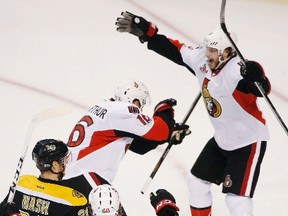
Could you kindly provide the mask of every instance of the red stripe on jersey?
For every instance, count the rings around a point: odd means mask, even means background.
[[[89,172],[89,174],[95,183],[97,185],[101,185],[101,181],[100,181],[95,173]]]
[[[207,207],[199,208],[197,208],[190,206],[191,215],[200,216],[210,216],[211,214],[211,206]]]
[[[78,160],[99,149],[120,138],[122,137],[116,137],[114,131],[112,130],[107,130],[105,131],[98,131],[94,132],[91,138],[89,146],[83,149],[79,152],[77,160]]]
[[[265,125],[266,120],[262,117],[262,113],[258,108],[256,102],[257,97],[252,94],[247,94],[236,90],[233,92],[233,96],[234,98],[237,102],[244,110],[257,119]]]
[[[170,43],[171,43],[176,46],[178,51],[180,51],[180,50],[184,44],[185,43],[181,43],[177,40],[169,39]]]
[[[166,123],[163,119],[157,116],[154,116],[153,119],[154,119],[154,123],[151,129],[144,135],[142,137],[146,139],[158,141],[165,141],[168,139],[170,131],[169,132],[169,128]]]
[[[253,143],[251,147],[251,151],[249,157],[247,161],[246,167],[243,180],[240,192],[240,196],[241,195],[245,196],[246,195],[245,192],[246,192],[249,179],[252,165],[256,150],[256,143]]]
[[[155,32],[156,34],[157,29],[156,25],[150,22],[149,23],[149,27],[147,32],[146,35],[150,37],[154,36]]]

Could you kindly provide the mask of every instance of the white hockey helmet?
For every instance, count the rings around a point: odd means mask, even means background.
[[[120,205],[120,200],[119,195],[116,189],[110,185],[106,184],[104,184],[96,187],[97,188],[92,189],[89,195],[89,202],[91,207],[92,213],[93,216],[117,216],[118,214],[119,209]]]
[[[232,48],[232,52],[235,52],[235,50],[233,46],[226,35],[221,28],[218,28],[204,37],[204,44],[205,46],[210,48],[214,48],[218,50],[218,54],[219,56],[223,54],[223,51],[227,48],[231,47]],[[236,45],[237,41],[237,37],[235,33],[233,32],[229,32],[230,36]]]
[[[114,92],[116,102],[117,101],[122,101],[126,102],[133,103],[134,100],[139,100],[141,106],[140,109],[142,110],[145,105],[150,105],[151,101],[150,96],[148,89],[144,83],[140,81],[132,79],[124,79],[119,82],[119,83],[115,90],[115,94]]]

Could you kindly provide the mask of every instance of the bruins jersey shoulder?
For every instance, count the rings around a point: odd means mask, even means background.
[[[45,180],[42,181],[35,176],[29,175],[25,175],[20,177],[16,190],[14,201],[16,205],[20,208],[21,215],[28,215],[32,216],[45,215],[67,215],[88,216],[88,207],[87,209],[88,202],[87,198],[83,194],[76,190],[70,187],[59,185],[57,181]]]

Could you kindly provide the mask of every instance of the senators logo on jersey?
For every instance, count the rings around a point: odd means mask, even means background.
[[[208,81],[206,85],[205,83],[202,87],[202,93],[204,100],[205,106],[208,112],[211,117],[216,118],[220,116],[222,112],[222,110],[221,106],[217,100],[216,100],[211,96],[207,87]]]

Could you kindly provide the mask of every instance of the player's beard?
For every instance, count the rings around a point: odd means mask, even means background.
[[[214,70],[218,64],[219,63],[217,59],[217,63],[214,59],[208,59],[207,61],[208,65],[211,70]]]

